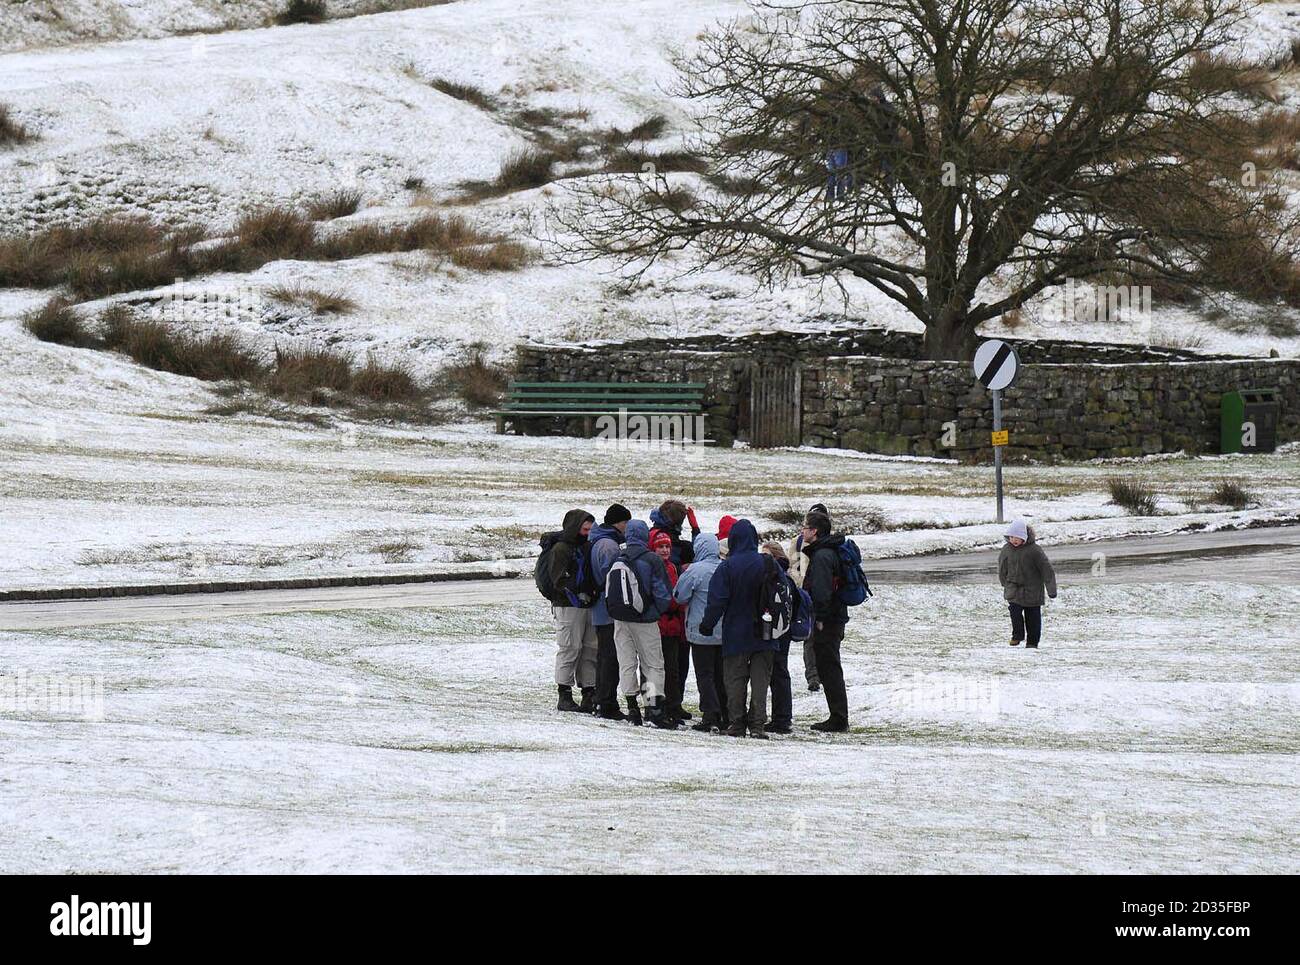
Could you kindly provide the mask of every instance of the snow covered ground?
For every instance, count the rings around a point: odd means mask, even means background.
[[[1300,818],[1300,693],[1293,654],[1300,643],[1300,588],[1238,584],[1227,567],[1221,579],[1199,584],[1069,579],[1045,614],[1046,640],[1038,653],[1006,646],[1005,610],[994,587],[876,582],[877,597],[855,612],[844,651],[854,730],[845,736],[815,737],[806,726],[825,713],[821,696],[796,689],[796,734],[764,743],[684,732],[669,734],[554,712],[548,612],[540,600],[496,606],[306,614],[233,620],[0,634],[7,673],[34,691],[49,677],[69,688],[84,676],[86,702],[28,701],[0,710],[0,801],[8,832],[0,838],[0,872],[642,871],[709,872],[796,871],[1297,873]]]
[[[617,500],[643,515],[671,494],[693,502],[706,526],[725,514],[750,515],[764,532],[781,528],[771,514],[825,500],[850,528],[878,509],[893,530],[862,539],[863,550],[873,557],[997,545],[990,469],[932,460],[890,459],[829,450],[695,450],[668,456],[654,449],[616,451],[586,439],[497,436],[484,420],[427,428],[382,428],[340,420],[326,427],[245,415],[216,417],[205,411],[222,400],[200,382],[135,367],[119,356],[48,345],[0,322],[0,498],[7,552],[0,559],[0,588],[426,570],[511,560],[510,567],[528,567],[540,534],[554,528],[568,507],[583,506],[594,512]],[[1278,454],[1254,457],[1170,458],[1057,467],[1009,467],[1007,512],[1032,517],[1048,542],[1300,516],[1300,446]],[[1136,518],[1107,503],[1105,480],[1110,474],[1151,479],[1161,497],[1159,516]],[[1221,477],[1240,479],[1259,504],[1240,513],[1198,504]]]

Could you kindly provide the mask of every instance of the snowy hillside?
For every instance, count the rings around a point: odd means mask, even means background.
[[[0,56],[0,99],[36,139],[0,152],[0,213],[9,235],[113,213],[223,233],[242,212],[263,204],[305,202],[344,187],[360,193],[362,210],[330,227],[407,220],[433,208],[455,210],[486,230],[528,240],[548,197],[562,196],[563,182],[469,202],[461,183],[491,179],[511,152],[526,147],[539,129],[519,122],[528,110],[545,118],[552,137],[627,128],[660,114],[668,123],[652,149],[676,148],[690,128],[686,107],[666,93],[674,75],[668,56],[720,20],[747,15],[740,0],[680,4],[659,0],[619,3],[466,1],[328,22],[27,50]],[[260,298],[277,285],[295,283],[339,291],[358,306],[344,317],[262,309],[240,319],[249,336],[267,346],[289,336],[402,355],[427,372],[467,342],[486,341],[501,355],[521,335],[574,338],[796,326],[808,315],[830,312],[915,329],[914,319],[864,284],[849,284],[845,294],[797,286],[771,292],[728,272],[679,277],[686,261],[661,266],[631,289],[598,267],[562,266],[542,247],[537,260],[517,272],[467,272],[418,252],[370,255],[340,262],[277,261],[246,274],[206,277],[199,290]],[[1157,306],[1153,324],[1136,327],[1113,323],[1069,326],[1072,337],[1173,342],[1209,350],[1295,355],[1300,349],[1294,322],[1226,299],[1211,311],[1233,323],[1225,328],[1186,308]],[[129,4],[61,4],[62,23],[94,26],[88,37],[179,33],[264,22],[274,4],[155,1]],[[1300,29],[1292,3],[1262,7],[1257,55],[1274,57]],[[1016,329],[1020,336],[1056,333],[1062,326],[1056,293],[1049,292]],[[11,47],[32,32],[37,4],[9,4],[0,12]],[[494,99],[490,111],[433,86],[445,82],[470,85]],[[334,4],[330,9],[344,15],[361,5]],[[29,43],[63,43],[69,36],[52,36]]]

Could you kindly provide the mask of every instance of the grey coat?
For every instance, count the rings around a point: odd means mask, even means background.
[[[1044,551],[1036,544],[1034,531],[1030,527],[1027,541],[1019,547],[1014,547],[1008,542],[1003,546],[999,558],[999,579],[1004,591],[1005,601],[1025,607],[1041,607],[1044,602],[1044,587],[1047,596],[1054,599],[1057,595],[1057,586],[1054,570]]]

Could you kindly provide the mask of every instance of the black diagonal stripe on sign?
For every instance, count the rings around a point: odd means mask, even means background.
[[[979,376],[979,380],[982,384],[989,385],[991,381],[1011,354],[1011,348],[1008,344],[1003,343],[995,354],[990,362]]]

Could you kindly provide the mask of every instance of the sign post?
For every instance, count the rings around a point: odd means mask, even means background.
[[[1004,523],[1004,506],[1002,464],[1002,446],[994,442],[994,457],[996,500],[996,522],[1000,524]],[[993,433],[996,438],[1002,431],[1001,390],[996,388],[992,392],[993,416]]]
[[[1009,442],[1009,432],[1002,428],[1002,390],[1014,382],[1019,370],[1018,356],[1009,344],[1000,340],[990,340],[983,343],[977,350],[974,361],[974,372],[979,382],[991,390],[993,406],[993,421],[992,444],[994,448],[994,457],[996,500],[996,523],[1005,523],[1004,509],[1002,463],[1002,450]]]

